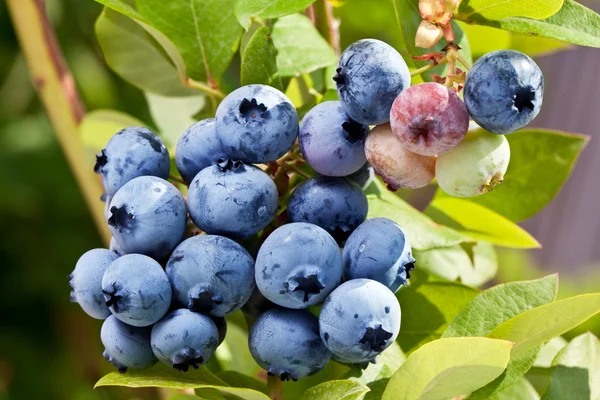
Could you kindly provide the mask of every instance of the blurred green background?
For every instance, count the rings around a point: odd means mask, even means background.
[[[4,2],[0,2],[0,222],[0,399],[84,399],[157,398],[155,390],[135,390],[106,388],[91,390],[95,381],[113,368],[101,357],[102,350],[99,338],[100,321],[92,320],[68,301],[69,288],[65,278],[81,254],[89,249],[104,246],[93,225],[80,192],[66,163],[51,126],[33,90]],[[103,7],[91,0],[53,0],[47,2],[48,11],[84,102],[88,110],[103,108],[120,110],[136,117],[150,126],[154,126],[143,93],[119,78],[107,68],[94,35],[94,22]],[[540,266],[533,259],[546,260],[541,250],[535,254],[513,251],[499,251],[500,267],[496,282],[535,278],[556,270],[561,270],[561,296],[598,290],[598,270],[592,256],[575,262]],[[338,10],[342,17],[341,34],[343,47],[360,38],[376,37],[394,44],[399,37],[390,1],[383,0],[379,8],[367,0],[349,0],[349,4]],[[584,178],[587,168],[577,167],[572,178],[576,184]],[[598,336],[600,329],[596,318],[578,330],[592,329]],[[572,224],[561,228],[562,235],[578,235]],[[560,108],[572,103],[565,94],[556,104]],[[527,224],[535,236],[541,225],[534,221]],[[558,128],[587,133],[576,125]],[[542,61],[541,65],[551,67],[550,62]],[[585,156],[592,157],[589,147]],[[559,250],[569,252],[568,247]]]

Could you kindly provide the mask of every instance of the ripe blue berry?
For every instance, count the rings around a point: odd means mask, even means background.
[[[225,151],[230,158],[248,163],[265,163],[277,160],[291,148],[298,134],[298,116],[294,107],[288,98],[282,92],[272,87],[258,84],[244,86],[230,93],[219,105],[216,112],[216,131]]]
[[[360,188],[364,190],[370,185],[374,178],[375,174],[374,169],[369,162],[366,162],[359,170],[352,174],[347,176],[346,178],[351,181],[357,184]],[[365,153],[368,158],[366,150],[367,149],[366,145],[368,142],[369,135],[365,144]]]
[[[230,239],[221,236],[211,235],[192,236],[184,241],[175,249],[166,266],[166,272],[174,292],[174,296],[181,304],[194,311],[222,317],[236,311],[243,306],[250,297],[255,288],[254,275],[254,260],[242,246]]]
[[[288,216],[291,222],[308,222],[319,226],[324,229],[340,243],[344,242],[356,227],[365,221],[368,210],[367,199],[361,188],[343,178],[317,177],[304,182],[295,189],[288,202]]]
[[[501,134],[511,133],[529,124],[540,111],[542,104],[544,85],[543,75],[539,67],[531,58],[524,54],[513,50],[503,50],[489,53],[478,59],[467,75],[464,88],[464,99],[471,118],[478,124],[492,133]]]
[[[116,254],[116,255],[121,256],[126,254],[121,248],[116,241],[114,237],[111,237],[109,248],[109,250]]]
[[[338,245],[332,237],[325,230],[315,225],[301,222],[287,224],[280,227],[271,233],[260,248],[256,261],[255,270],[255,275],[257,287],[266,298],[274,303],[284,307],[296,309],[305,308],[323,301],[326,297],[341,282],[342,268],[342,260]]]
[[[154,325],[151,334],[151,341],[152,351],[161,362],[180,371],[188,371],[189,367],[197,368],[207,362],[215,352],[219,342],[219,333],[217,327],[210,317],[184,309],[179,309],[171,312]]]
[[[294,380],[315,374],[325,367],[331,357],[331,353],[327,349],[319,336],[318,319],[308,311],[281,309],[277,308],[267,311],[260,316],[252,327],[249,334],[249,346],[251,354],[257,363],[266,370],[269,375],[279,376],[283,380]]]
[[[198,172],[207,167],[216,164],[219,159],[224,159],[228,158],[217,136],[215,119],[210,118],[200,121],[191,126],[179,139],[177,144],[175,158],[176,165],[179,172],[186,183],[189,184]]]
[[[73,272],[68,277],[69,283],[73,290],[71,291],[70,298],[71,302],[77,302],[85,312],[92,317],[98,319],[105,319],[110,315],[110,311],[106,305],[102,291],[102,278],[106,270],[111,263],[120,256],[109,250],[103,249],[93,249],[83,254],[78,261]]]
[[[392,104],[399,93],[410,86],[411,79],[410,72],[403,58],[394,48],[381,41],[373,39],[363,39],[352,44],[344,50],[340,58],[334,79],[336,83],[339,97],[343,107],[350,117],[363,124],[373,125],[388,122],[390,117],[390,111]]]
[[[320,335],[328,349],[340,359],[350,363],[364,363],[372,360],[392,343],[398,335],[400,327],[401,315],[400,306],[394,294],[385,286],[378,282],[367,279],[356,279],[345,282],[329,295],[322,308],[319,319]]]
[[[157,360],[152,351],[150,344],[150,335],[151,331],[150,327],[136,327],[128,325],[119,321],[114,315],[110,315],[104,322],[101,329],[101,340],[105,348],[103,355],[109,361],[123,374],[128,368],[137,369],[142,369],[150,367],[155,364]]]
[[[114,261],[105,272],[102,281],[102,290],[106,303],[112,313],[120,320],[130,325],[140,327],[152,325],[165,315],[170,306],[172,293],[169,281],[160,264],[149,257],[137,254],[130,254],[121,257]]]
[[[110,204],[110,214],[107,221],[111,232],[120,248],[127,253],[137,253],[147,255],[157,259],[161,259],[169,255],[181,240],[185,232],[187,211],[183,197],[179,191],[170,183],[157,177],[145,176],[134,179],[123,186],[113,198]]]
[[[126,183],[139,176],[155,176],[165,179],[169,176],[170,160],[168,151],[163,143],[155,133],[144,127],[130,127],[120,131],[111,138],[104,149],[96,157],[95,172],[101,175],[104,188],[108,196],[112,196]]]
[[[188,205],[191,218],[198,227],[207,233],[221,235],[237,239],[245,238],[254,235],[269,224],[273,219],[277,210],[278,198],[277,189],[272,179],[265,173],[256,167],[236,161],[225,160],[216,165],[206,168],[196,175],[189,188],[188,197]]]
[[[406,280],[410,277],[409,271],[414,268],[415,260],[412,256],[412,250],[407,237],[399,225],[387,218],[374,218],[363,223],[351,234],[346,243],[343,251],[344,271],[344,278],[348,280],[362,278],[368,278],[379,282],[388,287],[391,291],[396,292],[401,285],[406,284]]]
[[[300,126],[299,139],[300,148],[304,157],[311,167],[320,174],[328,176],[346,176],[357,172],[366,162],[364,147],[365,140],[369,131],[369,127],[355,121],[346,114],[339,101],[328,101],[319,104],[310,110],[303,118]]]

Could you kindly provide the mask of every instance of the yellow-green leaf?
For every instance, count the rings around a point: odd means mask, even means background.
[[[363,395],[369,391],[369,388],[355,381],[349,380],[334,380],[319,384],[305,391],[302,395],[301,400],[328,400],[332,399],[343,400],[355,400],[360,399]]]
[[[564,0],[530,0],[526,1],[520,0],[505,0],[501,1],[495,0],[464,0],[460,3],[456,16],[461,19],[478,18],[483,18],[494,21],[510,17],[526,17],[534,19],[544,19],[549,17],[556,13],[561,9]]]

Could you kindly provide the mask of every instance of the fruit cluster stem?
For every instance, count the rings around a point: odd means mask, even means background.
[[[68,163],[81,190],[99,232],[107,245],[111,239],[104,217],[103,204],[99,201],[103,191],[99,179],[90,168],[83,167],[89,164],[84,158],[83,143],[77,129],[86,112],[78,93],[74,79],[65,61],[54,31],[45,11],[45,2],[41,0],[7,0],[7,5],[17,36],[26,59],[34,87],[43,103]]]
[[[283,386],[280,377],[276,376],[269,375],[267,379],[267,393],[269,397],[273,400],[283,400]]]
[[[340,35],[339,31],[340,21],[334,17],[333,6],[329,0],[320,0],[314,3],[314,9],[316,26],[322,36],[326,38],[338,57],[341,55]]]

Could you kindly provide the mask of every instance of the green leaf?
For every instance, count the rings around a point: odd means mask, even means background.
[[[201,367],[196,370],[192,370],[185,372],[178,371],[163,364],[159,363],[150,368],[141,370],[130,369],[124,374],[113,372],[108,374],[103,377],[96,383],[95,387],[106,386],[124,386],[137,388],[144,387],[162,387],[174,389],[214,389],[220,392],[234,395],[247,400],[270,400],[268,396],[256,390],[230,387],[223,381],[210,372],[206,367]]]
[[[84,158],[89,162],[86,168],[92,169],[95,162],[95,155],[101,151],[113,135],[124,128],[131,126],[144,126],[145,124],[137,119],[127,114],[113,110],[98,109],[87,113],[79,126],[79,131],[84,147]]]
[[[575,296],[535,308],[520,314],[504,322],[486,336],[493,338],[499,338],[516,342],[512,352],[513,357],[521,354],[529,349],[539,345],[574,328],[600,311],[600,293]]]
[[[241,81],[242,85],[255,84],[265,84],[273,86],[280,90],[283,90],[282,83],[278,73],[276,62],[276,51],[272,40],[270,36],[268,27],[262,27],[255,31],[245,47],[241,59]]]
[[[394,194],[388,191],[378,179],[374,179],[373,183],[367,189],[367,197],[369,205],[369,212],[367,218],[385,217],[393,220],[400,224],[407,234],[412,245],[413,249],[424,250],[435,248],[451,246],[473,240],[452,229],[435,223],[425,215],[414,208]]]
[[[224,371],[235,371],[255,378],[262,369],[254,360],[248,348],[248,335],[246,331],[235,324],[231,322],[231,316],[227,316],[228,323],[227,334],[223,343],[216,350],[215,355],[221,367]],[[233,386],[237,386],[225,379],[223,379]]]
[[[441,337],[478,336],[486,336],[495,328],[504,322],[515,316],[533,308],[552,302],[556,296],[558,284],[557,274],[534,280],[501,284],[486,290],[475,297],[472,302],[465,307],[461,311],[446,329]]]
[[[228,66],[237,50],[242,31],[234,15],[233,8],[233,0],[171,0],[167,2],[160,0],[136,0],[138,11],[151,25],[163,33],[172,41],[179,51],[185,63],[188,76],[199,81],[218,82]]]
[[[315,386],[328,381],[344,379],[344,376],[350,371],[350,367],[333,361],[330,361],[325,368],[316,374],[299,380],[297,382],[287,381],[283,383],[283,398],[286,400],[299,400],[305,391]]]
[[[432,48],[426,49],[420,48],[415,46],[415,38],[418,26],[422,20],[418,5],[420,0],[393,0],[397,23],[399,27],[403,41],[403,47],[399,49],[404,56],[404,58],[409,68],[413,69],[425,66],[427,63],[423,61],[419,61],[409,58],[409,56],[417,56],[432,52],[440,52],[445,45],[445,41],[442,40]],[[456,38],[454,42],[461,47],[460,53],[469,64],[472,64],[472,59],[469,41],[458,24],[452,21],[452,25]],[[445,64],[420,74],[420,77],[425,81],[432,81],[431,75],[434,74],[444,75],[447,68]]]
[[[539,394],[537,393],[535,389],[527,379],[521,377],[517,382],[503,390],[488,398],[490,400],[539,400],[540,398]]]
[[[449,338],[429,342],[412,353],[390,380],[383,395],[382,400],[414,400],[418,399],[441,400],[469,393],[493,380],[503,372],[509,360],[512,343],[507,341],[493,340],[486,338]]]
[[[143,90],[165,96],[185,96],[196,93],[193,89],[183,87],[177,69],[157,46],[141,25],[130,18],[106,7],[96,21],[95,30],[98,41],[107,63],[112,70],[127,81]]]
[[[431,202],[428,208],[433,212],[437,211],[442,213],[452,221],[452,224],[446,224],[463,233],[477,240],[484,240],[500,246],[515,248],[537,248],[541,247],[538,241],[533,238],[529,233],[513,222],[489,209],[469,200],[450,197],[438,198]]]
[[[475,23],[499,28],[504,30],[531,35],[552,38],[567,42],[585,46],[600,47],[600,16],[594,11],[580,4],[573,0],[564,0],[564,4],[558,12],[545,20],[539,20],[523,17],[511,17],[496,21],[489,20],[472,15],[467,18],[461,18],[460,14],[455,17],[469,23]]]
[[[306,390],[302,395],[301,400],[327,400],[331,399],[348,400],[356,400],[362,398],[363,395],[369,391],[369,388],[355,381],[347,380],[332,380],[334,381],[325,382]]]
[[[528,1],[516,0],[506,0],[502,1],[494,0],[463,0],[460,4],[456,13],[456,17],[460,19],[479,18],[491,20],[498,20],[510,17],[528,17],[534,19],[544,19],[549,17],[558,12],[561,8],[563,4],[563,0],[532,0]]]
[[[179,138],[184,132],[188,128],[197,121],[192,117],[204,108],[206,100],[204,96],[200,95],[184,97],[166,97],[149,93],[145,93],[152,118],[159,129],[161,135],[165,140],[171,149],[176,145]]]
[[[457,283],[432,282],[422,284],[415,287],[410,286],[401,288],[396,295],[402,308],[401,329],[397,340],[400,344],[403,351],[408,353],[428,342],[439,339],[447,326],[461,310],[477,296],[478,291],[467,286]]]
[[[247,388],[262,392],[267,394],[267,387],[265,383],[259,380],[235,371],[222,371],[215,374],[221,379],[229,385],[234,387]],[[228,335],[229,333],[229,327],[228,329]],[[246,344],[247,342],[243,343]]]
[[[277,51],[277,66],[281,76],[295,76],[308,73],[337,63],[337,58],[332,48],[319,33],[310,20],[306,16],[299,14],[294,14],[279,19],[274,24],[271,35]]]
[[[276,18],[300,12],[305,9],[316,0],[235,0],[235,13],[240,24],[247,29],[251,23],[252,17],[256,17],[266,19]]]
[[[507,136],[511,149],[511,160],[503,183],[495,188],[492,192],[472,198],[468,200],[482,205],[515,222],[519,222],[533,216],[547,205],[556,195],[570,174],[577,158],[589,139],[583,135],[569,134],[556,131],[537,129],[523,129]],[[436,198],[450,197],[439,190],[436,194]]]
[[[480,286],[495,277],[497,269],[497,259],[495,249],[490,243],[480,241],[476,243],[467,242],[448,247],[438,248],[423,251],[414,249],[413,254],[417,261],[417,268],[450,281],[460,280],[463,284],[476,287]]]
[[[588,332],[575,338],[565,347],[558,353],[552,364],[549,385],[546,391],[542,397],[542,400],[583,399],[600,399],[600,344],[597,337]]]
[[[543,345],[535,361],[534,366],[541,368],[550,368],[554,359],[560,350],[564,348],[568,343],[563,337],[559,336],[552,339]]]

